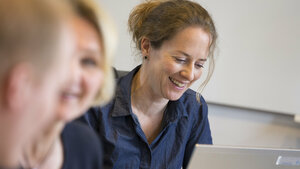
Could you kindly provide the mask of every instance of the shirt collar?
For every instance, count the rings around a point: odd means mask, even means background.
[[[132,113],[131,104],[131,86],[134,75],[138,72],[141,66],[140,64],[139,66],[138,66],[126,75],[118,79],[118,83],[116,91],[115,105],[112,111],[112,115],[113,117],[126,116],[130,115]]]

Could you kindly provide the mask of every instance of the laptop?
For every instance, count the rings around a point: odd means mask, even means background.
[[[239,147],[227,146],[205,145],[196,145],[190,162],[189,163],[188,169],[278,169],[300,169],[300,150],[288,149],[259,148]]]

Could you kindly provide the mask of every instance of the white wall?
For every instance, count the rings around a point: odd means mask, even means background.
[[[287,58],[290,56],[285,54],[287,49],[280,51],[280,41],[286,38],[292,38],[292,41],[284,41],[284,46],[289,48],[289,42],[292,42],[293,52],[297,53],[299,43],[294,43],[300,41],[298,25],[300,18],[298,9],[300,1],[296,0],[230,0],[226,1],[220,0],[196,0],[207,8],[212,15],[216,22],[220,37],[218,61],[216,71],[212,80],[204,94],[205,98],[210,102],[227,104],[236,106],[253,108],[266,110],[274,112],[289,113],[295,113],[296,105],[300,111],[298,102],[300,95],[300,83],[297,75],[299,57],[292,55],[292,59],[298,59],[298,62]],[[250,110],[209,104],[211,128],[215,144],[229,145],[300,148],[300,125],[293,122],[293,117],[288,115],[276,114]],[[141,0],[99,0],[115,21],[119,34],[119,43],[114,66],[121,70],[131,70],[139,63],[134,55],[130,37],[127,30],[127,21],[130,10]],[[282,22],[282,29],[277,27],[276,30],[285,30],[296,31],[295,37],[284,36],[284,32],[279,33],[274,47],[280,54],[276,56],[276,60],[272,59],[272,55],[252,60],[253,51],[249,53],[249,49],[258,49],[260,45],[267,44],[273,41],[271,32],[267,32],[267,36],[272,39],[257,39],[253,30],[259,31],[264,19],[270,19],[275,13],[274,24],[278,24],[276,18],[277,17],[291,16],[287,13],[282,16],[275,11],[282,8],[287,12],[290,6],[290,11],[296,12],[295,15]],[[247,20],[242,19],[238,12],[240,12],[245,16],[245,8],[249,7],[248,11],[249,17],[256,14],[264,14],[264,8],[267,4],[271,13],[257,19],[251,17],[250,22],[260,21],[256,26],[247,27]],[[235,27],[235,25],[225,24],[227,20],[232,22],[232,19],[238,19],[236,23],[238,27],[245,25],[245,29],[231,29],[229,26]],[[293,28],[284,27],[289,20],[294,18],[299,19]],[[247,40],[253,41],[257,40],[257,44],[251,47],[247,46]],[[276,65],[264,65],[263,61],[268,61]],[[241,48],[233,48],[240,43],[242,44]],[[273,27],[270,24],[267,28],[263,28],[264,31]],[[234,64],[238,62],[242,63],[246,61],[246,65]],[[267,70],[267,76],[259,76],[265,74],[262,70]],[[249,32],[244,40],[240,37]],[[246,85],[248,83],[253,83],[252,88]],[[258,33],[260,36],[264,35],[263,31]],[[236,38],[235,44],[230,42]],[[274,55],[274,50],[268,52]],[[281,62],[281,56],[286,58]],[[248,104],[240,104],[239,101],[241,101]],[[235,83],[238,86],[230,86]],[[269,102],[271,98],[275,102]],[[266,105],[268,108],[260,107]],[[253,10],[258,12],[253,14]],[[264,51],[264,47],[259,50]],[[241,51],[245,54],[241,56]],[[269,72],[273,76],[268,76]],[[278,99],[283,96],[283,100]],[[226,31],[230,33],[226,35]],[[223,10],[233,8],[230,10]],[[267,66],[268,69],[263,68]]]
[[[133,7],[139,3],[139,0],[98,0],[105,8],[105,9],[110,15],[114,20],[114,22],[117,28],[119,38],[119,42],[117,50],[114,64],[117,69],[122,70],[130,70],[134,68],[138,63],[133,55],[134,51],[131,44],[131,38],[129,35],[127,27],[127,22],[129,15],[130,12]]]
[[[300,41],[300,11],[298,8],[300,5],[300,0],[197,0],[210,12],[214,19],[219,35],[219,41],[218,45],[219,49],[215,74],[205,92],[206,98],[208,101],[216,103],[263,110],[281,113],[294,114],[300,114],[300,106],[298,102],[300,99],[300,80],[299,76],[300,68],[300,51],[299,47]]]

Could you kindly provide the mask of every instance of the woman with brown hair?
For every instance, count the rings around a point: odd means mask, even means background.
[[[130,15],[128,25],[137,49],[141,52],[142,63],[125,76],[118,80],[115,98],[107,105],[103,107],[96,107],[89,110],[81,120],[85,121],[98,132],[104,145],[104,165],[108,168],[132,168],[175,169],[186,168],[194,148],[195,144],[212,144],[212,140],[208,118],[207,104],[200,94],[210,77],[214,67],[214,60],[213,56],[217,35],[213,21],[207,11],[197,3],[189,0],[151,0],[140,4],[134,8]],[[208,67],[208,76],[197,93],[188,88],[201,77],[203,70]]]

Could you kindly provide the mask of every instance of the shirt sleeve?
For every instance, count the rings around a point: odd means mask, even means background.
[[[209,122],[208,119],[208,110],[206,102],[205,102],[203,98],[201,101],[201,105],[199,108],[198,112],[197,117],[193,118],[195,119],[193,127],[191,132],[190,137],[187,143],[184,157],[183,162],[183,169],[186,169],[190,160],[192,154],[195,146],[197,144],[212,144],[212,140]]]

